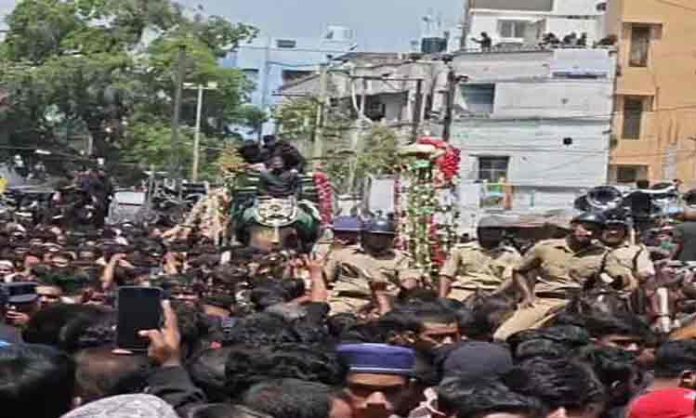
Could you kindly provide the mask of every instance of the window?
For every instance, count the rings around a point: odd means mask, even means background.
[[[286,49],[291,49],[296,47],[296,41],[294,40],[283,39],[280,39],[276,40],[276,46],[277,48]]]
[[[486,181],[490,183],[499,183],[507,180],[508,167],[509,163],[509,157],[495,157],[487,156],[478,158],[479,171],[478,178],[479,181]]]
[[[257,69],[249,68],[247,69],[243,69],[242,71],[247,79],[248,80],[253,82],[257,82],[258,80],[259,74],[259,70]]]
[[[617,183],[634,183],[639,180],[642,180],[647,178],[648,169],[647,166],[637,165],[621,165],[616,167],[616,179]]]
[[[631,25],[631,38],[629,62],[629,66],[634,67],[646,67],[648,62],[649,49],[650,43],[651,30],[650,26]]]
[[[623,103],[623,116],[622,139],[640,139],[641,133],[643,109],[645,100],[643,98],[626,96]]]
[[[501,20],[499,23],[499,33],[502,38],[524,38],[527,22],[525,21]]]
[[[282,80],[284,84],[286,84],[300,79],[312,74],[312,71],[294,70],[282,70]]]
[[[487,115],[493,113],[494,108],[495,88],[495,84],[463,84],[461,89],[466,109],[470,114]]]
[[[366,117],[374,121],[378,121],[384,118],[386,113],[386,105],[377,97],[367,97],[364,112]]]

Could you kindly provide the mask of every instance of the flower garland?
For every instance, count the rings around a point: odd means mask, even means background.
[[[322,172],[315,172],[313,178],[317,192],[318,200],[318,209],[324,226],[332,224],[333,220],[334,198],[333,187],[327,174]]]
[[[397,212],[400,221],[401,247],[410,252],[415,261],[416,266],[435,275],[446,260],[448,251],[456,241],[456,227],[459,216],[456,200],[456,183],[458,178],[461,155],[460,150],[441,140],[433,138],[422,138],[417,144],[431,146],[431,152],[420,152],[416,150],[412,153],[407,153],[408,159],[404,160],[396,186]],[[401,204],[407,206],[403,210]]]

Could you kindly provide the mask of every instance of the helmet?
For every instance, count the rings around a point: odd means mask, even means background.
[[[394,235],[396,235],[396,227],[393,221],[389,219],[381,218],[377,218],[368,222],[364,225],[363,232],[369,234]]]
[[[333,226],[332,228],[334,232],[352,232],[356,233],[361,232],[362,228],[362,222],[360,218],[353,216],[342,216],[334,219]]]
[[[627,228],[630,226],[629,220],[625,212],[617,210],[613,210],[605,212],[605,226],[621,226]]]
[[[590,212],[585,212],[576,216],[572,219],[571,224],[580,223],[593,224],[598,226],[602,226],[606,223],[606,219],[603,214]]]

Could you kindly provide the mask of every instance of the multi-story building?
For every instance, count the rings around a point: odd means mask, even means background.
[[[693,187],[696,183],[696,55],[694,44],[696,40],[696,3],[686,0],[610,0],[607,7],[606,30],[608,35],[612,35],[618,40],[618,74],[616,82],[614,116],[614,147],[611,154],[610,180],[620,183],[631,183],[639,179],[647,179],[653,182],[679,179]]]
[[[461,170],[464,211],[473,214],[485,209],[521,212],[538,212],[570,208],[575,198],[589,188],[605,183],[610,142],[612,101],[615,59],[611,49],[555,49],[534,51],[478,53],[463,52],[455,56],[452,64],[457,74],[467,75],[467,81],[458,85],[459,92],[455,101],[455,118],[453,122],[451,142],[463,151]]]
[[[605,2],[600,0],[467,0],[465,13],[466,41],[465,45],[467,49],[476,49],[480,46],[472,40],[479,37],[483,31],[491,38],[493,47],[506,49],[523,46],[537,46],[545,34],[553,34],[560,40],[574,33],[578,39],[586,33],[586,44],[590,45],[603,37],[603,18]]]
[[[571,208],[573,200],[587,189],[606,182],[611,129],[611,120],[616,56],[611,49],[560,48],[556,49],[509,52],[462,52],[452,55],[450,65],[460,82],[456,85],[450,141],[464,152],[461,166],[462,208],[471,215],[462,217],[466,222],[486,210],[509,210],[524,212]],[[437,135],[441,132],[446,100],[448,64],[430,55],[416,60],[408,56],[355,54],[345,65],[332,69],[328,91],[333,101],[364,102],[368,118],[388,126],[403,127],[402,138],[410,139],[415,115],[422,128],[419,133]],[[283,92],[291,95],[317,95],[318,76],[284,87]],[[498,199],[487,192],[506,189],[506,199]],[[421,98],[417,98],[417,80],[421,80]]]
[[[229,68],[239,68],[244,72],[248,79],[255,83],[255,89],[250,96],[250,103],[269,112],[282,99],[277,93],[281,86],[316,72],[320,64],[327,63],[331,58],[344,54],[356,47],[351,29],[338,26],[329,26],[323,36],[315,38],[303,38],[260,36],[248,43],[242,44],[222,61],[222,65]],[[264,133],[272,133],[274,129],[274,123],[270,122],[263,126]]]

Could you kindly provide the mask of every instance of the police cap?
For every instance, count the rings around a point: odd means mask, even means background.
[[[589,224],[593,224],[599,226],[604,226],[606,220],[603,214],[597,213],[589,212],[585,212],[576,216],[572,219],[571,224],[580,223]]]
[[[366,223],[363,229],[363,232],[369,234],[396,235],[396,227],[393,221],[388,219],[382,218],[376,218]]]
[[[360,218],[353,216],[342,216],[335,218],[332,229],[336,232],[353,232],[357,233],[362,231],[362,222]]]

